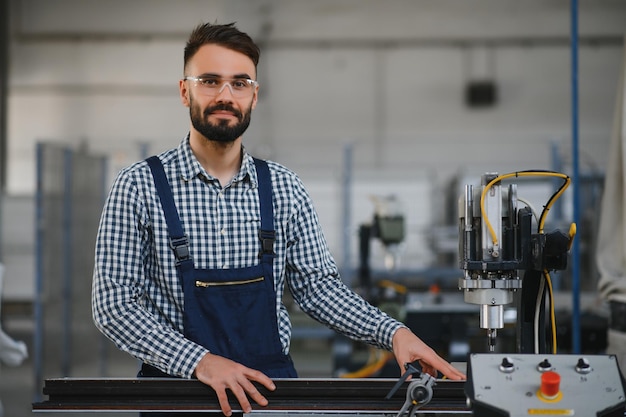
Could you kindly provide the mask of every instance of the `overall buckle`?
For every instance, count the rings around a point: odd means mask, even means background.
[[[275,255],[274,251],[275,233],[274,229],[270,231],[266,230],[259,230],[259,237],[261,241],[261,250],[259,256],[266,255]]]
[[[169,246],[173,250],[176,260],[177,265],[184,261],[191,259],[190,255],[189,244],[187,236],[183,236],[179,238],[170,238]]]

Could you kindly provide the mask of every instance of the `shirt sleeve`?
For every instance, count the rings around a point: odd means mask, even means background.
[[[118,348],[147,363],[171,375],[187,378],[192,377],[194,369],[207,350],[185,338],[165,317],[152,313],[147,306],[154,308],[155,304],[146,293],[144,286],[146,275],[146,264],[156,257],[151,247],[155,245],[151,237],[148,214],[140,192],[131,171],[123,171],[115,180],[105,204],[101,218],[96,243],[92,295],[92,311],[95,324],[100,331],[116,344]]]
[[[373,345],[388,350],[392,350],[392,338],[396,331],[404,325],[370,304],[346,285],[341,279],[336,265],[330,253],[311,200],[303,185],[298,181],[295,192],[296,202],[289,226],[286,272],[286,279],[295,301],[303,311],[316,320],[352,339]]]

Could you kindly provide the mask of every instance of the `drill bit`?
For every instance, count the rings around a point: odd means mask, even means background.
[[[488,347],[490,352],[494,352],[495,350],[496,339],[497,331],[496,329],[488,328],[487,331],[488,343]]]

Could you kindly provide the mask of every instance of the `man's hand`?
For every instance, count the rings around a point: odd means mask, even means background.
[[[232,410],[227,397],[227,389],[231,391],[237,399],[244,413],[248,413],[252,410],[248,396],[258,404],[265,407],[269,401],[259,392],[251,381],[256,381],[272,391],[276,388],[271,379],[259,371],[255,370],[223,357],[209,353],[207,353],[198,364],[194,372],[196,378],[205,384],[211,386],[216,393],[223,414],[227,416],[231,416]]]
[[[402,375],[405,371],[404,365],[418,360],[421,366],[423,371],[436,378],[438,370],[448,378],[452,380],[465,380],[466,376],[441,357],[432,349],[407,328],[401,328],[394,334],[392,343],[395,356],[400,368],[400,372]]]

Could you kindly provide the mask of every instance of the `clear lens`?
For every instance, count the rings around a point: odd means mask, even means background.
[[[243,98],[251,96],[253,93],[255,88],[258,84],[256,81],[244,78],[230,79],[225,79],[217,77],[190,77],[188,76],[183,79],[193,81],[200,93],[209,96],[215,96],[221,93],[227,85],[232,96],[238,98]]]

